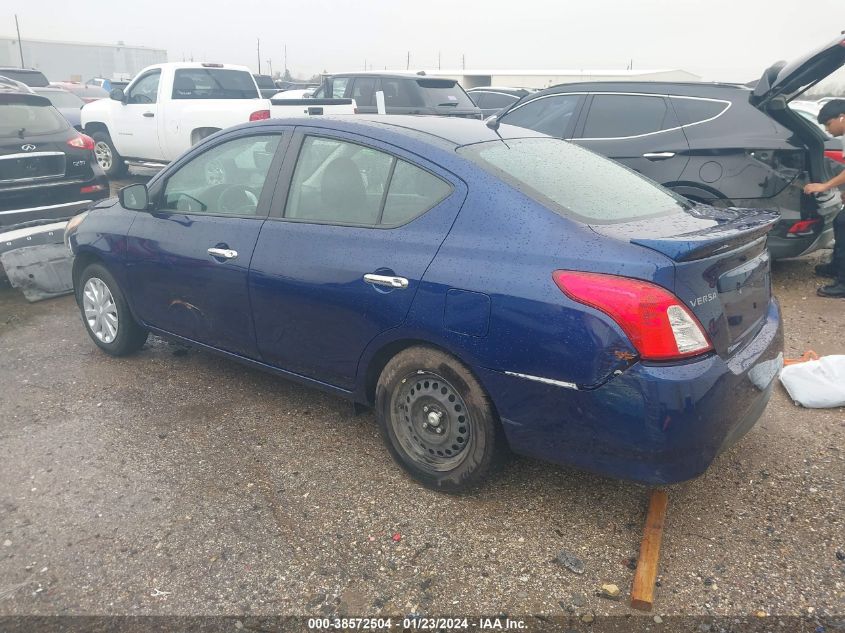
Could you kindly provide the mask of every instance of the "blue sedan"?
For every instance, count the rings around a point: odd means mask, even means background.
[[[719,452],[739,439],[761,417],[783,360],[780,309],[771,294],[766,235],[777,218],[772,212],[695,206],[632,171],[575,145],[522,129],[454,118],[361,116],[270,120],[231,128],[202,141],[146,184],[131,185],[69,224],[66,237],[75,257],[73,280],[83,323],[96,346],[116,357],[139,351],[150,331],[373,407],[388,450],[399,465],[425,486],[455,492],[480,482],[510,451],[649,484],[668,484],[701,475]]]

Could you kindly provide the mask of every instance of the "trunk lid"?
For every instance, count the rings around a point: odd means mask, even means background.
[[[767,312],[771,295],[769,254],[766,248],[766,235],[779,218],[776,212],[754,209],[719,209],[705,205],[698,205],[686,211],[667,216],[617,224],[590,225],[595,232],[632,243],[661,253],[671,259],[675,270],[673,291],[697,317],[713,343],[716,352],[725,358],[731,355],[758,331]]]
[[[840,34],[835,39],[823,46],[790,62],[780,61],[765,70],[754,88],[751,99],[752,103],[759,107],[779,96],[784,96],[788,100],[796,97],[841,67],[845,62],[845,34]]]

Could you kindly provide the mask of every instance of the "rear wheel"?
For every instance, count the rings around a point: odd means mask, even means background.
[[[107,177],[112,178],[118,177],[126,173],[127,168],[125,163],[116,150],[108,133],[103,131],[97,131],[91,135],[95,143],[94,152],[97,162],[104,172]]]
[[[376,413],[383,438],[393,458],[414,478],[427,487],[448,492],[461,492],[479,483],[501,462],[506,452],[504,437],[488,397],[471,372],[460,362],[439,350],[423,347],[414,347],[403,351],[392,359],[383,370],[376,389]]]
[[[111,356],[124,356],[135,352],[141,348],[147,340],[148,331],[136,322],[129,309],[124,295],[111,273],[102,264],[94,263],[87,266],[80,276],[76,291],[83,322],[89,335],[96,345]]]

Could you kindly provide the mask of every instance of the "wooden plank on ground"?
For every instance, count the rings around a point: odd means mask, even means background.
[[[631,607],[640,610],[651,611],[654,600],[654,588],[658,571],[661,542],[668,500],[667,493],[663,490],[656,489],[652,491],[641,544],[639,556],[631,593]]]

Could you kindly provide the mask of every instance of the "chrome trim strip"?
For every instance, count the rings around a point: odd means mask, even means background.
[[[93,202],[93,200],[80,200],[75,202],[52,205],[18,209],[4,211],[0,211],[0,215],[7,214],[16,214],[67,208],[69,209],[74,208],[84,208]]]
[[[561,387],[569,389],[578,390],[577,384],[569,382],[562,381],[541,377],[534,376],[515,372],[505,371],[504,373],[507,375],[534,381],[549,385]]]
[[[32,152],[0,155],[0,160],[13,159],[36,157],[59,156],[65,156],[65,152],[48,151],[50,152]]]
[[[540,96],[522,103],[510,110],[502,117],[502,121],[506,123],[506,116],[532,102],[547,98],[572,95],[608,95],[656,97],[674,99],[686,99],[712,102],[726,104],[725,108],[715,116],[688,124],[644,134],[620,137],[604,137],[600,138],[590,137],[572,137],[571,141],[590,141],[623,140],[641,138],[683,129],[712,121],[720,117],[732,106],[732,102],[720,99],[669,94],[655,93],[617,92],[598,91],[592,92],[582,91],[558,93]]]

